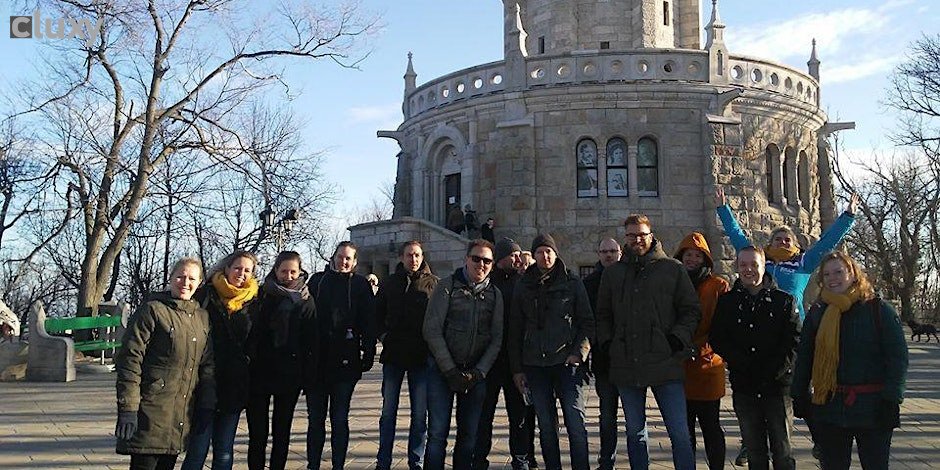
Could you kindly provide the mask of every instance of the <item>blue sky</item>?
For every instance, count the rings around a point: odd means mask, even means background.
[[[373,51],[357,70],[341,69],[329,63],[294,65],[287,72],[293,91],[302,90],[302,95],[288,104],[306,123],[306,143],[309,151],[326,150],[325,171],[328,177],[342,188],[343,194],[335,212],[342,215],[378,195],[378,186],[394,179],[398,146],[393,140],[375,138],[376,131],[396,128],[401,123],[401,101],[407,52],[412,50],[419,84],[450,72],[502,58],[502,2],[495,0],[454,1],[450,0],[362,0],[362,7],[382,16],[383,27],[371,44]],[[822,79],[822,103],[832,120],[855,121],[858,129],[843,134],[847,149],[854,155],[868,155],[872,148],[890,148],[886,135],[893,127],[893,119],[880,104],[893,65],[904,58],[907,44],[925,34],[940,32],[940,2],[921,0],[790,0],[786,3],[740,0],[720,2],[721,17],[726,26],[726,42],[731,52],[771,59],[805,70],[812,37],[817,37]],[[6,34],[0,35],[0,90],[37,76],[29,61],[34,51],[32,41],[13,41]],[[23,13],[11,12],[8,1],[0,5],[1,16]],[[711,6],[708,0],[703,1],[703,24],[707,21]]]

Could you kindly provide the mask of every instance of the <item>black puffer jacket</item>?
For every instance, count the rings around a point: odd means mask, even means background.
[[[510,367],[514,373],[522,372],[522,366],[551,366],[565,363],[568,356],[575,355],[586,361],[590,346],[590,339],[594,337],[594,317],[584,285],[574,274],[567,271],[564,263],[559,257],[552,270],[543,274],[537,265],[530,266],[516,286],[513,298],[510,325],[509,353]]]
[[[258,308],[257,297],[249,301],[239,310],[230,314],[227,310],[217,291],[210,283],[198,289],[193,298],[207,311],[211,327],[211,337],[214,351],[216,387],[216,409],[225,412],[238,412],[247,407],[250,387],[248,339],[252,324],[252,312]],[[206,391],[201,386],[197,395],[199,402],[197,406],[204,407]]]
[[[731,290],[718,298],[709,338],[714,351],[724,359],[728,365],[733,393],[776,395],[787,393],[791,382],[796,351],[800,335],[800,320],[793,296],[777,288],[775,281],[769,274],[765,274],[761,290],[754,296],[737,280]]]
[[[340,381],[359,380],[362,375],[362,358],[367,355],[370,360],[374,360],[376,345],[376,330],[375,298],[370,284],[365,277],[354,273],[342,273],[330,269],[313,275],[307,284],[312,297],[316,299],[318,315],[321,362],[318,374],[320,380]]]
[[[251,390],[256,393],[281,393],[297,390],[305,384],[315,382],[315,376],[319,359],[317,325],[317,310],[312,296],[302,303],[294,304],[288,297],[276,294],[262,286],[259,293],[258,307],[254,310],[248,348],[250,360]],[[276,282],[270,275],[264,282]],[[287,316],[283,315],[282,311],[287,311]]]
[[[501,291],[503,302],[503,338],[501,348],[493,367],[494,370],[509,372],[508,346],[512,299],[516,285],[521,277],[516,270],[512,269],[507,270],[496,267],[492,271],[490,275],[490,282]]]
[[[382,364],[392,364],[406,369],[426,364],[429,352],[422,333],[422,329],[429,296],[438,282],[438,277],[432,274],[429,266],[425,263],[414,273],[409,273],[400,262],[395,273],[382,282],[376,295],[376,312],[379,338],[382,338],[383,348],[381,359]]]

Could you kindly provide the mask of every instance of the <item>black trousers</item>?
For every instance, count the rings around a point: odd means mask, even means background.
[[[817,431],[816,442],[820,446],[822,467],[826,470],[836,470],[849,469],[852,458],[853,439],[857,445],[859,462],[863,470],[887,470],[889,466],[890,447],[894,429],[888,428],[847,428],[816,421],[814,425]]]
[[[286,464],[293,417],[295,408],[299,397],[300,389],[275,394],[265,393],[252,393],[249,398],[249,402],[246,412],[247,422],[249,430],[248,467],[252,470],[265,470],[266,449],[269,435],[269,422],[272,439],[272,449],[269,465],[271,470],[283,470]],[[274,402],[273,414],[269,421],[269,409],[272,397]]]
[[[691,438],[693,450],[696,450],[696,439],[695,424],[697,419],[702,431],[702,438],[709,470],[723,469],[726,453],[726,447],[725,436],[719,422],[720,400],[709,401],[687,400],[687,417],[689,432]]]
[[[491,370],[486,382],[486,393],[474,450],[473,463],[473,470],[486,469],[489,463],[487,457],[492,448],[493,424],[500,390],[503,391],[510,426],[509,433],[509,445],[513,468],[534,460],[535,416],[534,407],[525,405],[522,397],[515,385],[508,367],[508,362],[503,358],[499,358]]]
[[[173,470],[178,456],[174,454],[131,454],[130,470]]]

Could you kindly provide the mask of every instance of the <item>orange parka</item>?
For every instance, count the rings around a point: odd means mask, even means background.
[[[701,305],[702,318],[693,336],[693,344],[698,350],[697,356],[685,363],[686,376],[685,389],[687,400],[706,401],[718,400],[725,395],[725,372],[724,361],[719,355],[714,353],[708,341],[708,337],[716,307],[718,297],[729,290],[729,283],[712,273],[696,287]],[[698,249],[704,253],[706,266],[713,269],[713,260],[707,242],[701,233],[693,232],[683,239],[674,257],[681,260],[684,251],[691,248]]]

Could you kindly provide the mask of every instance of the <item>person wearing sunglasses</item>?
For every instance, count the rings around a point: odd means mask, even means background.
[[[587,429],[585,423],[586,394],[589,381],[586,363],[590,347],[590,340],[594,335],[594,319],[587,292],[581,280],[568,270],[559,255],[556,242],[550,234],[540,234],[533,240],[531,248],[537,263],[526,270],[516,287],[513,296],[509,330],[508,351],[510,366],[516,386],[522,394],[530,393],[538,420],[540,441],[545,468],[549,470],[561,470],[556,401],[560,401],[570,449],[570,468],[577,470],[590,470]]]
[[[425,316],[423,334],[432,356],[429,360],[428,397],[428,438],[424,469],[443,469],[455,395],[457,432],[452,465],[455,470],[471,470],[475,442],[486,393],[485,378],[496,359],[502,344],[503,330],[503,304],[502,295],[498,288],[490,282],[489,276],[494,264],[494,245],[487,240],[475,239],[468,244],[464,265],[438,283],[431,295]]]

